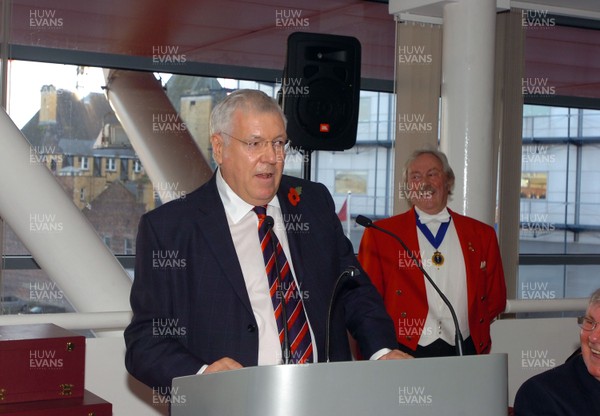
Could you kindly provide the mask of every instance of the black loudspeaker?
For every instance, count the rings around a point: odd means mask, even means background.
[[[308,150],[343,150],[352,148],[356,142],[358,120],[360,85],[361,47],[359,42],[355,37],[298,32],[294,32],[288,38],[286,65],[281,83],[280,102],[288,120],[287,131],[293,147]]]

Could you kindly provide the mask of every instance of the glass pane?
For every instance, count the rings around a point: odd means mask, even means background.
[[[139,161],[103,92],[104,78],[101,68],[18,61],[9,61],[9,81],[8,114],[27,139],[29,147],[29,164],[45,166],[63,189],[65,194],[95,229],[99,237],[114,254],[132,254],[140,215],[155,206],[152,187],[142,168],[135,171],[134,167]],[[26,305],[18,311],[13,307],[3,307],[3,313],[48,313],[73,311],[62,290],[44,271],[39,269],[25,270],[11,268],[3,271],[1,291],[3,305],[20,304]],[[15,232],[5,220],[4,245],[3,256],[30,256],[29,250],[21,241],[18,233],[27,233],[23,228]],[[30,232],[43,231],[53,226],[68,227],[70,218],[58,223],[33,215],[30,219]],[[3,267],[13,262],[4,260]],[[32,188],[29,192],[44,192]]]
[[[536,265],[532,266],[519,266],[519,280],[517,290],[517,299],[526,300],[548,300],[564,298],[566,293],[565,286],[565,273],[566,267],[562,265],[554,265],[550,266],[544,265]],[[579,312],[558,313],[556,312],[537,312],[535,313],[521,313],[517,314],[517,318],[533,318],[550,317],[573,316],[579,316]]]
[[[74,312],[63,291],[55,282],[51,281],[43,271],[39,270],[3,270],[3,277],[2,300],[0,303],[1,314],[30,314]]]
[[[538,265],[534,266],[519,266],[519,277],[520,275],[517,297],[519,299],[558,299],[563,298],[565,293],[564,286],[564,266],[543,266]]]
[[[600,227],[600,172],[598,165],[600,150],[595,142],[600,135],[599,111],[590,110],[525,105],[524,110],[520,218],[520,254],[568,254],[597,253],[600,241],[597,231]],[[526,299],[528,293],[538,296],[573,297],[587,297],[598,285],[597,280],[587,278],[591,272],[598,270],[595,266],[538,266],[519,267],[519,298]]]
[[[575,215],[575,182],[574,167],[577,160],[575,150],[573,146],[559,144],[525,144],[522,149],[521,200],[520,209],[520,223],[521,253],[532,253],[532,249],[540,249],[544,252],[565,252],[565,244],[569,243],[567,231],[574,221]],[[544,242],[545,248],[539,248],[536,244]]]
[[[600,288],[600,282],[598,278],[600,275],[600,265],[570,265],[565,268],[566,277],[565,294],[565,298],[589,298],[593,291]]]
[[[599,287],[598,278],[600,271],[600,265],[529,265],[519,267],[519,284],[517,290],[517,299],[528,300],[546,300],[566,298],[589,298],[593,291]],[[580,314],[579,312],[573,312],[568,314],[546,313],[541,313],[523,314],[523,317],[533,317],[566,315],[571,316],[576,316]]]
[[[582,116],[582,129],[581,133],[582,137],[591,139],[594,138],[598,138],[600,130],[600,110],[581,110]]]

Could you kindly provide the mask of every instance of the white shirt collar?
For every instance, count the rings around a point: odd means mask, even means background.
[[[417,207],[415,205],[415,209],[422,224],[426,224],[432,222],[436,222],[441,223],[449,221],[450,217],[449,211],[446,207],[436,214],[430,214],[426,213]]]

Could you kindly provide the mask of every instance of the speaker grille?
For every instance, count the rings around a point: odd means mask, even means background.
[[[310,150],[344,150],[353,147],[356,142],[360,87],[360,44],[356,38],[343,36],[297,32],[289,35],[286,64],[281,91],[282,105],[288,121],[288,133],[294,147]]]

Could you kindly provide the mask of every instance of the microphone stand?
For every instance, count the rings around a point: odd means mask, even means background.
[[[282,287],[283,284],[277,257],[277,246],[275,242],[275,236],[273,231],[274,219],[270,216],[266,216],[265,220],[267,227],[267,231],[270,235],[272,248],[274,253],[274,257],[277,280],[277,296],[280,297],[281,301],[283,328],[283,335],[282,356],[284,364],[290,364],[291,352],[291,348],[289,340],[287,315],[285,293]]]
[[[463,338],[455,311],[453,307],[448,299],[434,282],[430,276],[423,267],[420,261],[411,251],[400,238],[391,232],[374,224],[372,220],[364,216],[360,215],[356,218],[356,222],[360,225],[366,228],[373,228],[382,232],[390,236],[400,243],[411,259],[427,279],[449,309],[452,317],[455,328],[455,340],[456,356],[464,356],[463,347]]]
[[[330,330],[333,305],[336,298],[336,292],[339,285],[344,278],[348,276],[353,277],[360,275],[360,270],[353,266],[349,266],[337,279],[334,286],[328,310],[326,325],[325,352],[326,350],[326,362],[330,362]]]

